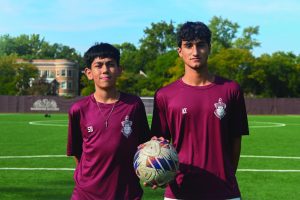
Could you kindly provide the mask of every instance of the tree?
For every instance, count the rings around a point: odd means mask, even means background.
[[[227,19],[223,19],[222,17],[218,17],[214,16],[210,21],[209,25],[208,25],[212,33],[212,39],[211,37],[212,43],[212,53],[214,53],[219,52],[221,49],[226,48],[231,48],[233,43],[233,41],[240,26],[236,23],[231,22]]]
[[[115,45],[120,51],[121,54],[120,63],[121,66],[125,71],[138,73],[141,68],[141,66],[139,66],[138,59],[139,54],[138,50],[133,44],[125,42],[126,43],[124,43],[120,45]]]
[[[16,61],[16,57],[15,55],[11,55],[9,56],[1,56],[0,59],[0,95],[12,95],[16,94],[16,87],[14,79],[16,75],[15,67],[16,65],[15,59]]]
[[[28,63],[26,64],[22,63],[18,63],[16,62],[17,56],[15,55],[11,55],[7,56],[1,56],[0,59],[0,94],[5,95],[26,95],[27,91],[30,86],[30,81],[38,76],[38,72],[37,68],[33,65]]]
[[[50,95],[52,92],[51,83],[48,83],[45,76],[41,76],[43,77],[39,77],[32,81],[32,85],[29,89],[28,87],[28,93],[29,95],[44,96]]]
[[[17,91],[16,95],[26,95],[28,94],[28,90],[31,86],[30,84],[32,80],[38,77],[38,69],[33,65],[29,63],[21,63],[15,66],[17,67],[15,68],[16,72],[15,80],[16,84]]]
[[[144,38],[140,39],[141,46],[139,47],[143,50],[147,50],[150,54],[157,55],[164,53],[165,53],[169,50],[173,50],[176,46],[176,37],[175,28],[172,21],[169,24],[164,21],[160,21],[162,22],[155,23],[151,23],[151,27],[144,30],[145,36]]]
[[[243,30],[243,32],[242,37],[236,39],[234,42],[233,46],[236,48],[251,50],[255,47],[256,47],[260,46],[260,42],[253,38],[254,35],[258,35],[259,31],[259,27],[257,26],[253,27],[248,27]]]
[[[210,71],[216,74],[224,77],[230,79],[234,80],[240,83],[240,84],[246,92],[250,92],[250,88],[248,85],[249,81],[249,77],[248,76],[251,72],[252,66],[254,65],[255,59],[254,57],[249,50],[244,49],[230,48],[228,49],[223,49],[218,53],[211,56],[208,61],[208,64]]]
[[[257,35],[259,32],[259,28],[258,26],[252,27],[247,27],[243,29],[243,33],[241,37],[237,37],[237,33],[240,26],[236,23],[231,22],[227,19],[223,19],[222,17],[218,17],[214,16],[210,21],[209,25],[208,25],[210,29],[212,32],[212,51],[211,49],[212,54],[217,53],[223,49],[232,48],[246,49],[251,50],[255,47],[260,46],[260,44],[253,36]]]
[[[151,23],[151,27],[149,29],[148,27],[144,30],[145,36],[141,39],[140,40],[140,50],[138,55],[139,61],[140,66],[141,64],[141,69],[144,71],[151,71],[153,67],[153,60],[155,60],[158,56],[167,52],[171,50],[174,50],[176,46],[176,35],[175,28],[172,21],[169,24],[164,21],[156,23]]]
[[[278,51],[272,54],[273,55],[264,54],[260,56],[257,60],[255,64],[256,68],[260,68],[264,71],[265,77],[263,84],[262,82],[263,88],[259,91],[262,96],[267,97],[300,97],[300,81],[298,76],[300,75],[299,63],[297,63],[297,56],[290,52],[287,53]]]

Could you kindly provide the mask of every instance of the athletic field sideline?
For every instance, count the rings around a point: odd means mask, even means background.
[[[69,199],[74,185],[73,180],[73,176],[75,164],[73,159],[65,156],[66,149],[67,129],[67,114],[52,114],[50,118],[45,118],[43,114],[0,114],[0,200],[7,200],[15,199],[26,200],[60,200],[64,200]],[[300,195],[300,115],[252,116],[249,116],[250,136],[243,137],[242,154],[237,175],[238,180],[244,200],[261,199],[299,199]],[[144,199],[148,200],[163,199],[163,190],[159,189],[154,191],[145,187]],[[151,116],[149,116],[149,123],[151,120]]]

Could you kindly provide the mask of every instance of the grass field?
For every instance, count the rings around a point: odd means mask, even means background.
[[[65,156],[67,135],[67,114],[53,114],[50,118],[46,118],[41,114],[0,114],[0,200],[7,200],[15,199],[22,200],[62,200],[69,199],[74,186],[73,179],[73,170],[75,165],[73,159]],[[277,200],[288,199],[300,199],[300,115],[296,116],[249,116],[250,136],[243,137],[243,141],[242,154],[237,175],[240,187],[244,200],[263,199]],[[145,192],[144,199],[163,199],[163,190],[159,189],[154,191],[145,187]]]

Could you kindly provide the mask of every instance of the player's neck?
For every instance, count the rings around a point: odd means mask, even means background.
[[[109,91],[103,90],[96,90],[94,94],[94,97],[97,102],[105,103],[109,104],[110,103],[114,103],[118,100],[120,96],[120,92],[115,89],[111,89],[113,90],[107,90]]]
[[[202,71],[201,73],[196,71],[186,71],[183,77],[182,76],[182,81],[188,85],[195,86],[206,86],[212,84],[214,81],[215,76],[214,75],[210,73],[206,70],[207,71]]]

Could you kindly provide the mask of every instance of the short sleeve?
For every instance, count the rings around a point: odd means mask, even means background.
[[[137,133],[138,133],[140,137],[139,138],[139,144],[141,144],[149,140],[150,140],[150,133],[149,126],[145,109],[144,105],[141,99],[138,100],[140,101],[138,101],[135,113],[136,113],[135,116],[136,123],[134,124],[137,124]]]
[[[247,116],[245,103],[244,96],[242,89],[239,86],[238,89],[234,92],[232,102],[232,107],[229,125],[230,125],[229,129],[232,136],[233,137],[238,137],[242,135],[249,135],[248,121]]]
[[[154,105],[152,121],[151,128],[151,135],[154,136],[161,137],[161,136],[167,139],[170,139],[171,137],[166,118],[166,109],[163,97],[159,95],[159,94],[157,91],[154,97]]]
[[[82,135],[80,127],[80,114],[79,110],[74,109],[74,107],[73,107],[69,110],[69,114],[68,131],[67,152],[67,155],[70,156],[81,156],[82,152]]]

